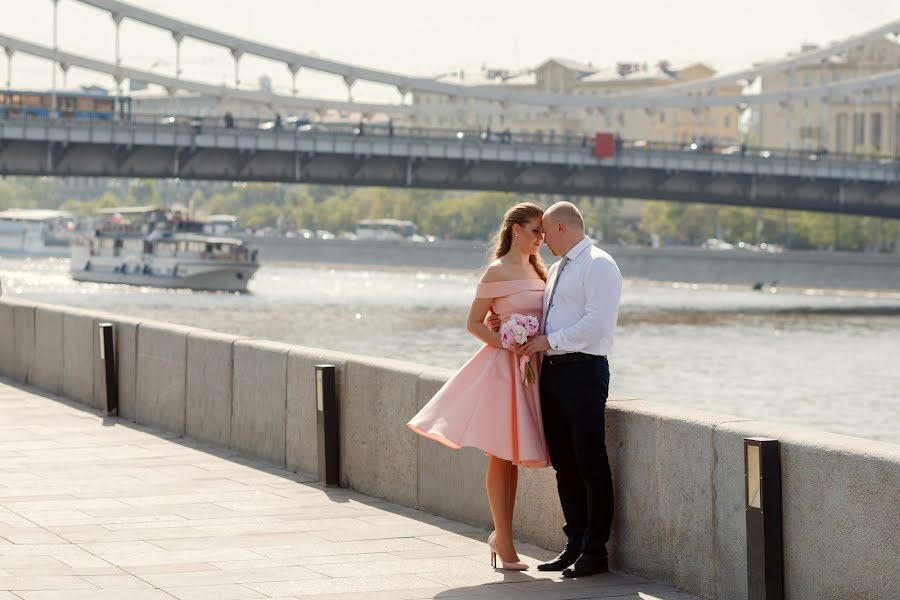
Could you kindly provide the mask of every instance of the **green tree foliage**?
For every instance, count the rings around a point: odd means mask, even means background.
[[[125,205],[134,206],[158,206],[162,205],[162,199],[159,191],[158,186],[154,180],[142,180],[135,185],[129,187],[125,201]]]
[[[5,210],[16,207],[22,208],[33,207],[30,203],[20,196],[19,189],[7,180],[0,180],[0,210]]]
[[[710,238],[720,238],[727,242],[755,244],[765,242],[799,250],[832,249],[851,251],[892,251],[900,233],[900,223],[896,220],[810,212],[665,202],[649,202],[645,205],[640,222],[640,229],[648,234],[657,234],[665,243],[696,245]]]
[[[63,202],[59,207],[60,210],[66,210],[82,216],[90,216],[96,214],[99,209],[110,208],[123,205],[122,199],[111,192],[107,191],[100,196],[94,199],[84,201],[73,199]]]
[[[337,233],[355,231],[356,223],[363,219],[390,218],[413,221],[423,233],[443,238],[488,239],[498,226],[505,211],[516,202],[530,201],[545,205],[554,200],[527,195],[492,192],[467,192],[255,183],[235,183],[230,186],[196,186],[184,181],[184,192],[179,194],[180,202],[187,204],[198,214],[235,214],[244,227],[255,229],[293,225],[302,229],[322,229]],[[867,217],[842,216],[820,213],[668,202],[646,202],[639,221],[629,221],[622,215],[621,200],[610,198],[572,198],[582,211],[589,233],[607,243],[647,244],[655,233],[664,244],[697,245],[714,236],[732,243],[773,243],[796,249],[837,249],[851,251],[892,251],[900,239],[900,221]],[[74,197],[62,181],[51,178],[0,178],[0,210],[14,207],[31,208],[62,208],[86,216],[112,206],[164,205],[173,201],[161,192],[159,180],[111,181],[106,191],[94,198]]]
[[[282,214],[281,207],[273,203],[267,203],[263,204],[257,204],[241,211],[240,215],[241,221],[246,227],[257,229],[276,225],[278,219]]]

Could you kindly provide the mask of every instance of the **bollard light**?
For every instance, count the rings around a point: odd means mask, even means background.
[[[118,383],[115,359],[114,332],[114,325],[111,323],[99,323],[100,349],[100,357],[104,362],[105,367],[106,389],[106,415],[118,415]]]
[[[744,439],[746,527],[747,541],[748,600],[784,600],[782,512],[780,453],[778,440],[768,438],[753,437]]]
[[[339,405],[336,390],[335,365],[320,364],[315,366],[316,372],[317,443],[318,467],[319,480],[329,486],[336,486],[340,485],[339,418]]]

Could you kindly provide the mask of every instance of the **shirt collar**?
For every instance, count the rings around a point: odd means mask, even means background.
[[[571,261],[575,259],[585,250],[592,245],[591,241],[588,237],[584,237],[580,242],[570,249],[570,251],[564,256]]]

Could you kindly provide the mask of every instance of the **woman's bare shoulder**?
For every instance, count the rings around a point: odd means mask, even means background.
[[[485,271],[481,280],[481,283],[490,283],[509,280],[510,276],[509,271],[507,266],[501,263],[499,259],[497,259],[490,264]]]

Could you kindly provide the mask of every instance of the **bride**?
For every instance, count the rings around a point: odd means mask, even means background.
[[[519,348],[504,349],[499,333],[492,330],[483,322],[490,311],[504,321],[513,313],[536,316],[542,322],[546,269],[538,255],[543,236],[541,222],[544,210],[533,203],[520,203],[508,210],[495,237],[492,261],[479,284],[467,318],[467,330],[485,344],[437,393],[407,425],[414,431],[454,449],[473,447],[483,450],[488,456],[486,488],[495,530],[488,538],[492,565],[496,567],[497,554],[504,570],[525,570],[527,565],[519,561],[512,539],[512,526],[519,467],[545,467],[550,464],[543,429],[537,383],[525,385]],[[537,373],[539,367],[539,357],[532,357],[531,364]]]

